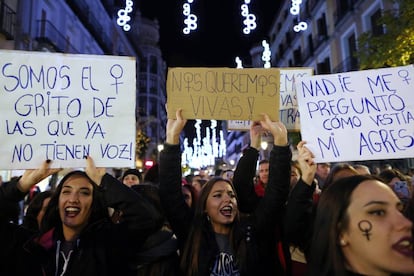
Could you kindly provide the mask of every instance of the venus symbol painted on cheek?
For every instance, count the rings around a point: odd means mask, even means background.
[[[358,223],[358,227],[359,229],[367,239],[369,242],[371,234],[372,226],[371,222],[367,220],[363,220]]]

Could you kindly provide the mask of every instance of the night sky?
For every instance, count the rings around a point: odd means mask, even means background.
[[[235,57],[239,56],[246,67],[251,64],[249,51],[254,45],[261,44],[263,39],[269,40],[267,34],[275,15],[278,10],[280,1],[276,0],[250,0],[249,9],[256,17],[257,28],[247,35],[242,32],[244,25],[240,7],[246,0],[194,0],[191,5],[192,13],[198,16],[198,29],[187,35],[182,34],[183,24],[182,5],[189,0],[140,0],[138,4],[143,16],[152,19],[157,18],[160,25],[160,47],[168,67],[236,67]],[[194,127],[195,120],[191,120],[185,127],[186,136],[190,138],[190,145],[195,134]],[[203,121],[202,128],[210,125],[210,121]],[[221,124],[219,120],[217,129],[221,129]]]
[[[260,44],[263,39],[268,39],[267,33],[278,9],[280,0],[250,0],[249,8],[250,12],[256,15],[257,28],[246,36],[242,31],[244,18],[240,15],[240,7],[244,0],[194,0],[191,5],[192,13],[198,16],[198,28],[187,36],[182,33],[183,24],[182,6],[188,0],[140,0],[138,3],[144,16],[150,18],[158,18],[160,26],[160,45],[165,59],[169,67],[187,66],[208,67],[237,67],[234,60],[237,55],[242,58],[244,64],[250,64],[249,50],[254,45]]]

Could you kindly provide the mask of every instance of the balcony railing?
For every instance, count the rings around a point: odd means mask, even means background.
[[[87,0],[65,0],[81,21],[85,27],[89,30],[90,34],[94,37],[96,41],[105,53],[112,53],[113,44],[111,38],[106,34],[106,30],[104,30],[101,23],[96,17],[93,11],[88,7]],[[105,8],[108,10],[111,1],[104,1]]]
[[[69,40],[65,38],[63,34],[48,20],[37,20],[37,31],[36,40],[40,43],[45,43],[52,47],[55,51],[59,52],[74,53],[80,53],[77,49],[73,47]]]
[[[0,3],[0,33],[4,34],[8,40],[10,40],[14,39],[14,28],[16,16],[16,12],[1,0]]]

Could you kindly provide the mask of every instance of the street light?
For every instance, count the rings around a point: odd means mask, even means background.
[[[266,141],[261,141],[261,145],[262,153],[264,159],[268,159],[268,149],[269,143]]]

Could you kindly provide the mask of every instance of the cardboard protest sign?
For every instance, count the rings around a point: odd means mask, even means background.
[[[132,167],[135,163],[135,117],[136,89],[135,58],[127,57],[80,55],[16,51],[0,51],[0,108],[1,112],[0,127],[0,169],[23,169],[38,168],[44,160],[51,159],[53,167],[71,168],[85,166],[84,156],[91,155],[98,167]]]
[[[279,117],[280,121],[284,123],[287,129],[291,131],[300,131],[300,117],[297,103],[296,92],[296,81],[301,78],[313,75],[313,68],[307,67],[301,68],[280,68],[280,90],[279,113]],[[250,121],[230,120],[228,123],[228,130],[249,130],[250,126]]]
[[[414,157],[414,70],[412,65],[408,66],[326,75],[321,75],[303,78],[297,83],[297,94],[301,119],[301,129],[302,139],[307,141],[307,146],[316,155],[316,162],[330,162],[376,160]]]
[[[261,113],[266,112],[272,120],[278,120],[279,90],[279,70],[274,68],[268,69],[261,68],[257,69],[207,68],[170,68],[168,72],[167,81],[167,110],[169,118],[175,118],[175,113],[178,108],[183,108],[183,117],[187,119],[242,120],[256,120],[261,118]]]

